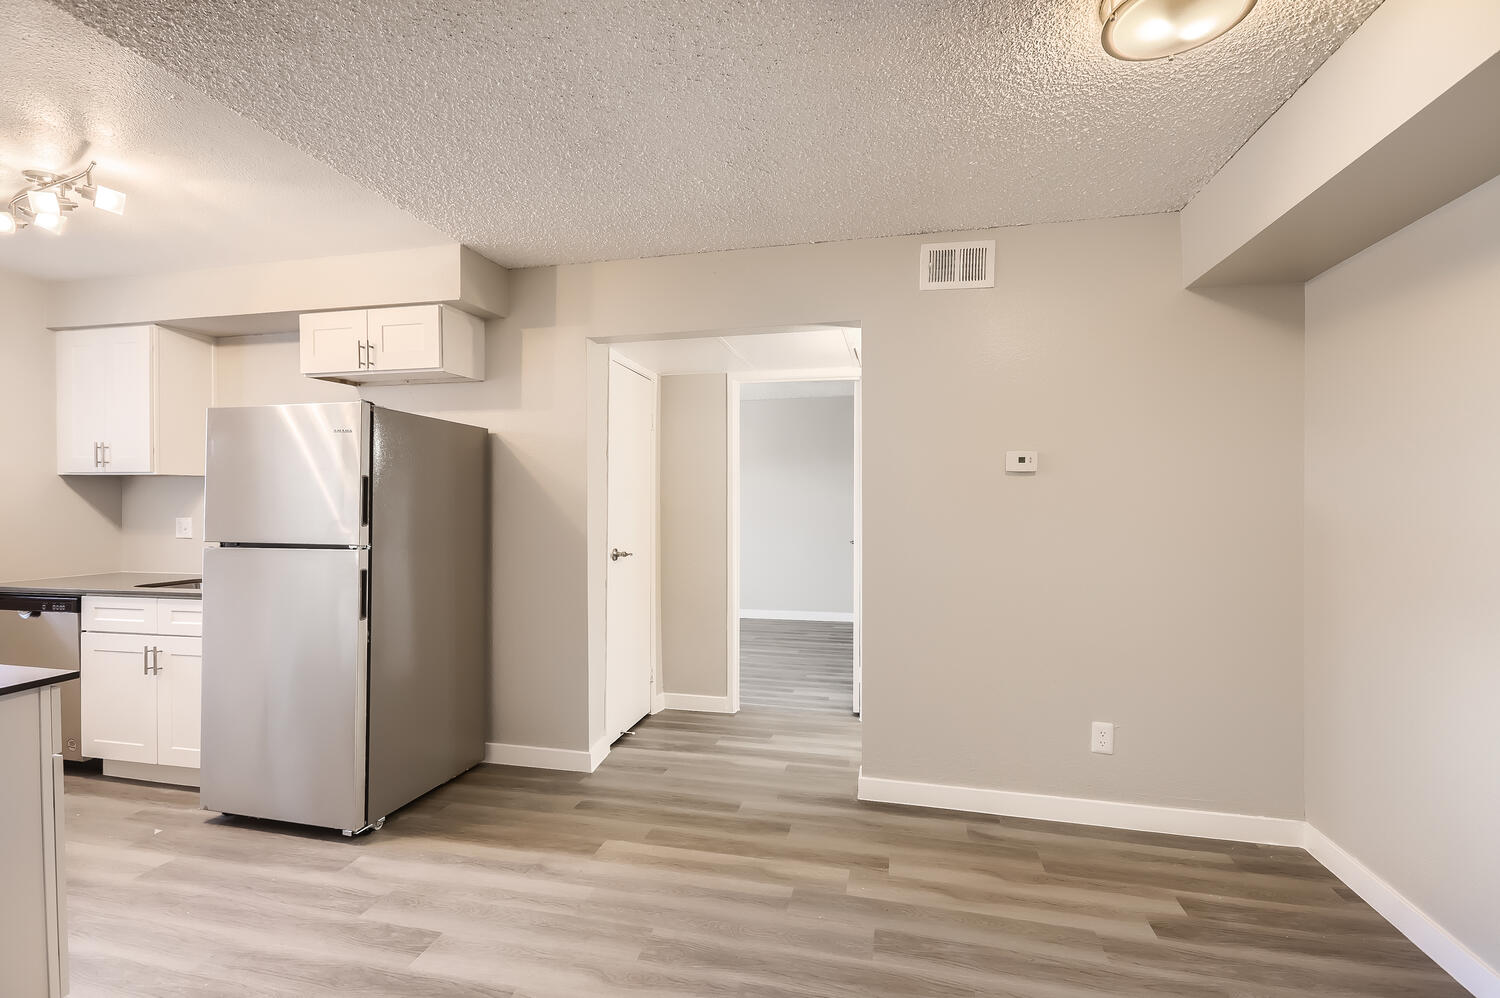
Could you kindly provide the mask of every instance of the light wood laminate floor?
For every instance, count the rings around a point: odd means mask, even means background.
[[[852,624],[841,622],[742,619],[740,629],[740,688],[742,705],[833,712],[847,715],[852,712]]]
[[[350,842],[335,834],[214,816],[196,809],[196,793],[69,773],[66,798],[70,936],[74,996],[400,995],[405,996],[903,996],[1393,996],[1435,998],[1464,992],[1303,851],[857,803],[858,720],[832,713],[746,709],[736,716],[667,712],[648,719],[591,775],[482,766],[393,816],[383,830]]]

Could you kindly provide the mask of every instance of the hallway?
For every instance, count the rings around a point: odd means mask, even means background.
[[[852,714],[852,624],[843,622],[742,619],[740,623],[740,684],[741,704],[746,706],[833,712],[847,715]]]

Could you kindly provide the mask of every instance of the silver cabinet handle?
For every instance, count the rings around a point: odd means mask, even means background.
[[[110,454],[109,456],[110,445],[107,441],[101,444],[102,462],[106,468],[110,462]]]
[[[367,366],[365,354],[367,344],[363,340],[357,344],[358,358],[358,368],[363,369]]]
[[[101,443],[97,441],[93,444],[94,450],[94,466],[99,468],[102,464],[101,455]]]
[[[371,341],[366,341],[368,366],[372,368],[375,366],[375,344]]]
[[[617,561],[623,558],[631,557],[633,552],[622,551],[617,548],[611,549],[610,557],[612,561]]]
[[[149,675],[150,671],[149,660],[150,648],[143,646],[143,675]]]
[[[154,675],[159,673],[163,670],[159,663],[159,657],[162,649],[153,646],[151,650],[152,652],[152,672]]]

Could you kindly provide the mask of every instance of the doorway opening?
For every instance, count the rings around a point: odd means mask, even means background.
[[[736,540],[740,704],[748,706],[857,714],[859,710],[855,624],[858,606],[858,415],[860,381],[856,378],[767,380],[751,375],[737,379],[737,424],[731,427],[733,467],[731,488],[737,501],[731,520],[732,541]]]
[[[744,705],[756,711],[790,708],[832,712],[848,719],[859,711],[859,420],[860,328],[842,323],[645,339],[599,341],[598,394],[605,446],[599,519],[591,514],[590,555],[603,603],[601,646],[604,668],[590,701],[596,766],[609,745],[633,729],[647,712],[688,711],[734,714]],[[820,559],[803,565],[787,559],[802,542],[783,543],[767,569],[756,529],[765,521],[764,488],[754,491],[750,511],[752,553],[743,576],[741,469],[742,407],[780,402],[799,408],[823,406],[844,412],[839,485],[822,529]],[[844,590],[831,609],[814,596],[781,599],[787,587],[748,590],[759,605],[742,603],[742,584],[777,574],[800,583],[812,583]],[[757,453],[777,450],[774,441],[764,447],[753,407],[750,444]]]

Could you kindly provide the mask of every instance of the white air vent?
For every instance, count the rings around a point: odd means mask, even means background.
[[[995,241],[964,242],[921,245],[919,283],[919,290],[973,288],[992,288],[995,284]]]

